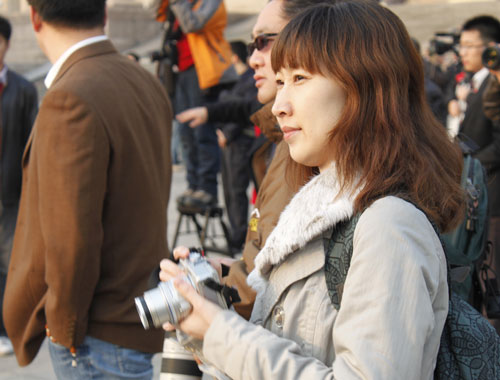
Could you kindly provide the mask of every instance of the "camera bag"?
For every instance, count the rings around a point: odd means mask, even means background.
[[[441,338],[434,375],[435,379],[459,380],[500,379],[500,337],[492,326],[478,311],[457,295],[450,285],[450,269],[448,260],[448,283],[450,292],[448,313]],[[353,252],[353,236],[360,214],[357,214],[350,219],[336,225],[330,238],[324,239],[325,253],[325,276],[327,287],[331,301],[336,310],[340,309],[343,290]],[[446,246],[442,244],[446,257],[447,255]],[[440,234],[431,221],[436,232],[441,239]]]

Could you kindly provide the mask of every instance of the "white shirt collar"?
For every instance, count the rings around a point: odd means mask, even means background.
[[[109,38],[105,35],[101,35],[82,40],[75,44],[65,51],[54,64],[48,73],[44,81],[46,88],[50,88],[61,68],[68,58],[76,51],[86,46],[99,42],[107,40]]]
[[[479,90],[483,82],[488,75],[489,74],[489,70],[485,67],[483,67],[483,68],[474,74],[472,78],[474,89]]]
[[[5,63],[1,71],[0,72],[0,83],[3,83],[5,86],[7,83],[7,74],[8,68],[6,64]]]

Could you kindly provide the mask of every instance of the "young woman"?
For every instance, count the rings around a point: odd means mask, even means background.
[[[203,354],[206,360],[233,379],[432,379],[441,335],[448,309],[448,294],[446,260],[438,237],[430,221],[443,231],[453,228],[460,218],[463,204],[460,186],[461,156],[459,149],[452,144],[426,104],[421,61],[401,21],[389,10],[375,2],[355,0],[334,5],[320,5],[306,11],[288,24],[274,43],[271,62],[277,75],[278,91],[273,109],[290,149],[291,163],[288,173],[291,180],[302,187],[281,215],[277,226],[256,258],[249,282],[258,292],[250,323],[231,311],[224,311],[200,296],[188,285],[177,278],[173,281],[180,293],[193,305],[193,311],[177,328],[204,341]],[[353,252],[344,287],[340,310],[333,307],[325,280],[325,251],[323,238],[331,235],[332,227],[356,214],[360,215],[353,237]],[[171,262],[163,261],[161,277],[165,280],[176,276],[180,270]],[[183,255],[186,250],[178,248],[176,255]]]

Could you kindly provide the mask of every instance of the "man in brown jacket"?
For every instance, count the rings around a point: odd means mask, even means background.
[[[50,337],[49,348],[55,372],[59,379],[113,378],[148,379],[152,377],[152,353],[161,351],[163,338],[162,330],[144,331],[135,308],[134,298],[149,288],[148,278],[159,261],[168,255],[166,236],[166,212],[171,180],[170,143],[172,110],[164,89],[153,76],[117,52],[104,34],[106,0],[28,0],[31,7],[31,21],[40,46],[53,65],[45,81],[48,90],[44,98],[23,158],[23,182],[18,222],[8,276],[4,305],[5,324],[20,366],[29,364],[36,355],[46,335]]]

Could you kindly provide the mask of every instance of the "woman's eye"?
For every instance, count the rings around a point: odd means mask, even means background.
[[[305,76],[298,74],[296,75],[294,75],[294,81],[296,82],[306,79]]]
[[[276,82],[277,85],[279,86],[283,86],[283,81],[281,79],[277,79]]]

